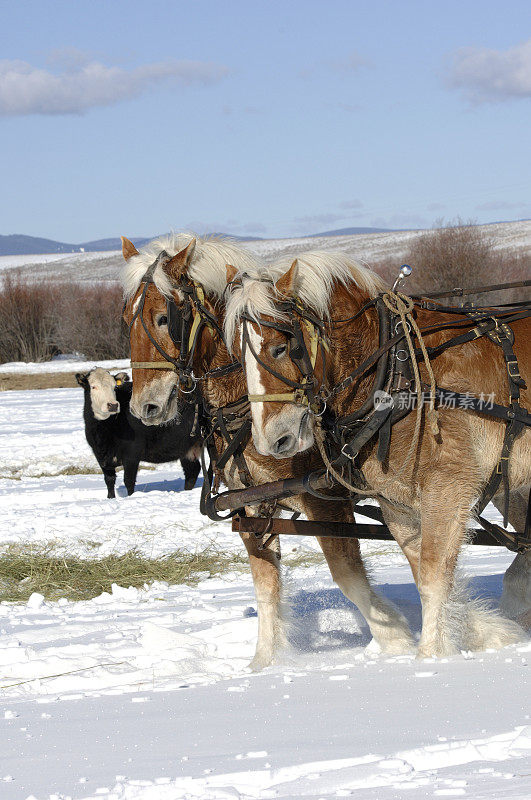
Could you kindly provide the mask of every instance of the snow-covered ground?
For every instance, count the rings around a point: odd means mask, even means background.
[[[408,250],[412,240],[420,231],[392,231],[383,233],[272,239],[263,239],[242,244],[270,261],[282,256],[310,249],[340,250],[360,261],[368,263],[373,269],[381,261],[393,257],[402,258]],[[36,256],[7,256],[0,258],[0,270],[18,267],[23,275],[34,279],[56,278],[79,281],[100,281],[117,280],[123,261],[121,251],[79,253]],[[516,221],[477,226],[492,239],[496,250],[527,255],[531,254],[531,220]]]
[[[126,370],[130,369],[130,359],[117,359],[105,361],[87,361],[84,356],[77,357],[70,355],[53,357],[50,361],[42,362],[8,362],[0,364],[0,374],[5,373],[34,374],[56,372],[54,373],[73,372],[79,371],[81,372],[90,370],[97,366],[110,370],[118,369],[121,370]]]
[[[42,254],[37,256],[32,254],[12,255],[0,256],[0,271],[26,266],[28,264],[40,263],[43,264],[59,261],[72,255],[73,254],[57,253],[53,253],[51,254]]]
[[[466,653],[451,658],[418,662],[412,656],[379,656],[359,612],[336,590],[324,565],[288,567],[291,553],[317,549],[313,539],[284,540],[286,592],[291,604],[292,646],[276,665],[258,674],[248,672],[256,635],[255,601],[249,572],[236,571],[219,578],[204,577],[197,587],[157,584],[139,590],[121,586],[88,602],[45,602],[35,594],[26,605],[0,604],[0,800],[46,799],[169,800],[272,798],[313,800],[352,796],[366,800],[424,799],[437,797],[528,798],[531,794],[531,708],[528,676],[530,643],[515,645],[498,652]],[[240,542],[227,523],[211,523],[198,513],[199,488],[186,493],[178,464],[140,471],[135,494],[128,498],[121,486],[116,500],[106,500],[102,475],[91,474],[96,464],[83,435],[81,388],[0,393],[0,542],[60,542],[71,552],[107,554],[137,548],[150,555],[166,554],[176,548],[201,549],[212,543],[230,552],[241,552]],[[420,624],[419,598],[404,559],[394,544],[366,543],[362,547],[378,589],[400,606],[416,632]],[[501,548],[468,547],[463,560],[477,593],[496,600],[501,592],[501,576],[513,557]],[[74,467],[87,474],[65,474]]]

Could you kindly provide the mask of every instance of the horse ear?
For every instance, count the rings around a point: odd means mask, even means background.
[[[132,242],[125,237],[121,236],[122,246],[122,250],[123,256],[126,261],[132,257],[139,254],[138,250],[136,248]]]
[[[276,288],[279,294],[286,295],[295,294],[295,286],[297,278],[298,268],[298,262],[296,258],[289,269],[276,283]]]
[[[196,244],[196,240],[192,238],[188,245],[182,250],[170,259],[162,268],[165,273],[173,280],[178,280],[192,259]]]
[[[238,270],[233,266],[229,264],[226,264],[226,281],[229,285],[238,273]]]

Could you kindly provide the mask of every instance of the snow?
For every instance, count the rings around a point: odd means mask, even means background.
[[[7,362],[0,364],[0,374],[5,373],[31,374],[46,373],[81,372],[90,370],[97,366],[111,370],[125,370],[130,369],[130,363],[129,359],[117,359],[98,362],[87,360],[82,356],[77,357],[73,355],[67,356],[58,356],[49,361],[43,362]]]
[[[379,261],[393,257],[402,258],[408,250],[412,240],[420,232],[414,230],[340,236],[299,237],[276,239],[266,239],[241,243],[269,261],[288,254],[295,254],[303,249],[341,250],[356,259],[377,267]],[[55,278],[80,281],[116,281],[124,259],[120,250],[104,252],[62,254],[58,256],[8,256],[0,258],[0,270],[18,266],[22,275],[35,279]],[[514,221],[477,226],[480,230],[493,240],[494,249],[507,252],[529,254],[531,246],[531,220]]]
[[[317,550],[314,539],[284,540],[286,593],[291,603],[292,647],[262,674],[248,671],[256,637],[256,605],[249,571],[235,571],[213,579],[206,574],[196,587],[158,583],[140,589],[116,586],[92,600],[48,602],[36,591],[25,604],[0,603],[0,729],[3,733],[0,766],[0,800],[61,799],[153,800],[267,798],[312,800],[355,796],[364,800],[422,799],[435,797],[524,798],[531,796],[531,729],[528,670],[531,648],[527,641],[496,652],[466,653],[446,659],[418,661],[411,656],[382,656],[374,646],[362,617],[334,586],[325,565],[289,567],[290,554]],[[105,500],[105,485],[83,436],[81,388],[0,393],[0,542],[59,542],[74,553],[117,553],[135,547],[153,557],[179,548],[200,550],[212,543],[228,552],[241,553],[241,542],[226,523],[211,523],[198,513],[199,487],[187,493],[178,463],[139,471],[137,491],[129,498],[121,485],[116,500]],[[376,587],[401,608],[416,632],[420,625],[420,602],[406,562],[394,544],[375,542],[362,544]],[[501,548],[468,547],[463,560],[475,592],[496,600],[501,593],[501,578],[513,556]],[[65,475],[75,467],[87,472]]]
[[[70,263],[79,256],[83,256],[83,262],[103,258],[108,254],[105,252],[100,252],[82,253],[78,251],[70,253],[48,253],[34,254],[32,253],[20,255],[0,256],[0,271],[8,269],[15,269],[18,267],[32,267],[36,265],[49,264],[59,261],[64,261]]]

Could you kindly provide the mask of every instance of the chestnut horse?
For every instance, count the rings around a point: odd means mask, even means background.
[[[184,233],[153,243],[139,253],[127,239],[123,239],[123,253],[126,263],[123,272],[125,300],[124,318],[130,329],[133,390],[131,409],[145,424],[162,424],[176,415],[180,402],[187,402],[190,396],[180,392],[178,364],[184,350],[171,337],[172,314],[176,312],[180,320],[185,312],[185,293],[193,284],[196,297],[202,297],[201,308],[194,307],[194,315],[205,314],[209,324],[198,326],[190,365],[208,411],[212,416],[219,409],[245,396],[246,386],[241,368],[224,373],[231,360],[222,337],[226,275],[226,262],[234,263],[243,270],[256,275],[260,267],[247,250],[221,239],[194,239]],[[358,540],[318,538],[334,580],[342,591],[359,609],[366,619],[373,636],[383,650],[392,653],[408,652],[414,644],[406,620],[396,609],[373,590],[369,583],[362,561]],[[258,640],[252,668],[259,669],[271,663],[276,650],[286,644],[285,622],[282,617],[280,571],[278,542],[260,550],[255,535],[241,534],[249,556],[258,609]],[[259,455],[250,440],[243,453],[253,484],[304,474],[317,463],[315,449],[283,461]],[[328,500],[304,495],[286,500],[285,507],[305,514],[312,520],[352,521],[350,500]],[[228,488],[243,488],[238,465],[231,458],[223,470],[223,478]],[[223,445],[218,436],[216,444],[219,453]]]
[[[225,324],[226,339],[238,358],[243,359],[252,411],[252,436],[259,454],[291,459],[313,445],[325,401],[335,420],[358,410],[370,395],[375,369],[366,371],[356,382],[343,381],[379,348],[379,316],[373,301],[386,287],[377,274],[355,263],[341,253],[308,252],[292,263],[286,259],[263,269],[258,277],[240,275],[228,299]],[[408,558],[422,601],[422,630],[418,653],[420,657],[444,656],[463,649],[497,648],[522,638],[522,628],[466,597],[462,582],[456,580],[456,563],[476,503],[500,458],[505,425],[499,420],[460,408],[439,408],[438,429],[433,427],[434,418],[409,413],[393,425],[387,459],[380,458],[374,438],[360,448],[359,460],[366,491],[377,498],[390,531]],[[431,361],[437,386],[472,395],[494,395],[498,404],[508,403],[508,376],[501,349],[484,336],[447,350]],[[531,432],[525,428],[515,440],[510,460],[511,497],[509,519],[517,531],[523,531],[531,473]],[[503,610],[514,618],[531,607],[530,584],[531,551],[517,555],[504,580]],[[511,323],[516,339],[515,350],[523,377],[530,379],[531,337],[529,318]],[[296,326],[309,354],[313,346],[312,377],[301,379],[301,361],[291,355]],[[421,329],[444,322],[452,324],[464,317],[416,308],[415,317]],[[464,331],[450,329],[426,335],[426,343],[434,347]],[[320,404],[293,392],[293,386],[314,392]],[[429,385],[431,379],[424,363],[420,363],[420,380]],[[530,391],[523,384],[521,403],[529,409]],[[493,501],[499,507],[502,501],[498,494]],[[237,269],[231,269],[228,278],[234,278]]]

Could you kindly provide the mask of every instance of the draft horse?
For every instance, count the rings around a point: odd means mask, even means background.
[[[232,285],[225,317],[226,341],[244,366],[252,412],[252,436],[258,453],[292,459],[318,442],[325,466],[340,462],[337,479],[356,492],[377,498],[386,523],[410,564],[422,601],[422,630],[418,651],[419,657],[444,656],[463,649],[499,648],[523,636],[520,626],[469,600],[455,574],[460,547],[467,539],[467,526],[486,487],[494,492],[493,503],[503,508],[502,488],[511,487],[508,518],[517,531],[524,531],[531,470],[530,392],[525,382],[531,378],[531,335],[529,313],[513,307],[496,319],[491,311],[454,314],[455,309],[433,310],[433,303],[413,303],[407,296],[390,293],[379,276],[340,253],[308,252],[292,260],[263,268],[258,276],[239,274],[236,268],[228,270]],[[508,616],[528,615],[531,604],[531,553],[519,553],[506,574],[501,607]],[[485,398],[485,410],[490,396],[495,410],[510,402],[501,419],[478,411],[478,398]],[[418,404],[411,414],[396,403],[407,397]],[[451,395],[464,399],[466,405],[453,407],[448,401]]]
[[[315,448],[285,460],[259,454],[251,441],[246,386],[241,365],[230,357],[222,335],[227,263],[235,264],[243,271],[257,275],[261,266],[247,250],[223,239],[204,239],[178,234],[152,243],[140,252],[127,240],[123,238],[123,254],[126,261],[122,276],[125,299],[124,318],[130,330],[133,389],[130,410],[147,425],[162,424],[175,417],[183,403],[199,402],[202,408],[204,438],[208,441],[211,464],[229,488],[238,488],[267,481],[304,474],[319,462]],[[370,586],[356,539],[318,538],[333,578],[343,592],[362,612],[374,638],[385,652],[395,653],[411,651],[413,639],[405,618]],[[276,651],[286,644],[286,623],[282,615],[280,570],[278,540],[266,542],[261,547],[255,536],[247,533],[241,535],[249,556],[258,608],[258,640],[252,667],[258,670],[270,663]],[[283,506],[317,521],[353,521],[351,505],[348,497],[324,498],[302,495],[287,500]]]

